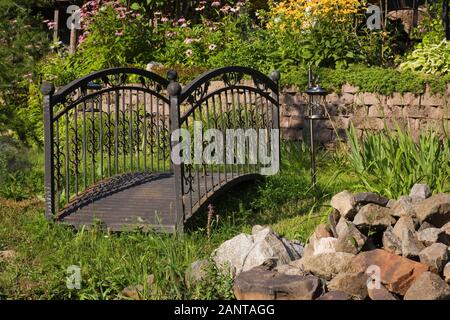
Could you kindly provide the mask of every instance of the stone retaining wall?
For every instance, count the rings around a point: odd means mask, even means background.
[[[387,96],[371,93],[362,93],[355,87],[344,84],[340,94],[332,93],[326,96],[327,120],[316,120],[315,125],[316,139],[323,144],[345,138],[345,131],[353,123],[359,134],[369,130],[379,130],[385,127],[394,128],[397,122],[403,128],[409,128],[415,138],[422,131],[430,127],[436,127],[443,131],[443,123],[447,124],[447,131],[450,126],[450,86],[445,95],[431,95],[429,88],[423,95],[417,95],[410,93],[401,94],[397,93]],[[281,118],[282,138],[290,140],[306,140],[309,129],[308,123],[304,121],[304,114],[308,97],[295,87],[282,88],[280,96],[281,108]]]

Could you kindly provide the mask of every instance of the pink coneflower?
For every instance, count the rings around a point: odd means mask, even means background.
[[[211,6],[214,7],[220,7],[221,5],[220,1],[215,1],[211,3]]]
[[[169,19],[165,16],[161,18],[161,22],[167,22]]]
[[[123,34],[123,30],[119,31],[118,31],[114,34],[117,36],[122,36]]]
[[[203,6],[195,8],[195,11],[203,11],[205,8],[205,6]]]
[[[182,17],[178,19],[178,23],[185,23],[186,21],[187,20],[183,17]]]
[[[190,44],[195,41],[193,40],[195,39],[190,38],[186,38],[184,41],[185,44]]]

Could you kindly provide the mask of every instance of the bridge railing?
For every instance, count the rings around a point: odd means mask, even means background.
[[[75,210],[79,206],[108,194],[108,188],[118,191],[122,186],[133,186],[133,179],[145,179],[154,173],[173,172],[175,183],[177,228],[182,229],[185,220],[204,205],[208,199],[240,181],[256,177],[279,160],[279,92],[278,88],[279,72],[273,72],[269,77],[253,69],[242,67],[226,67],[213,70],[198,77],[183,89],[177,82],[176,72],[169,72],[167,80],[153,73],[138,69],[118,68],[103,70],[74,81],[56,92],[52,84],[46,83],[42,89],[44,97],[45,161],[45,182],[46,216],[50,218]]]
[[[262,169],[269,164],[261,158],[269,158],[272,151],[277,153],[276,157],[279,162],[279,150],[271,150],[272,142],[279,144],[279,133],[273,134],[274,129],[279,130],[279,113],[278,88],[279,72],[273,72],[269,77],[253,69],[242,67],[226,67],[210,71],[200,76],[183,89],[173,79],[169,87],[171,103],[172,119],[172,131],[179,129],[180,133],[172,137],[172,154],[179,157],[180,161],[174,164],[178,208],[179,217],[186,219],[206,203],[207,199],[239,181],[260,174]]]
[[[165,90],[169,81],[153,73],[138,69],[126,68],[114,68],[97,72],[72,82],[55,93],[53,85],[48,83],[43,85],[44,103],[45,148],[45,180],[46,214],[49,219],[71,204],[72,199],[89,192],[90,188],[110,177],[125,173],[145,173],[169,171],[170,167],[170,133],[168,100]],[[124,175],[128,179],[136,179],[134,175]],[[117,185],[127,183],[123,181],[115,181]]]

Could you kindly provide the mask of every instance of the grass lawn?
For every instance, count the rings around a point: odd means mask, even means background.
[[[290,143],[283,146],[282,155],[282,169],[279,175],[267,178],[261,182],[246,185],[229,193],[215,204],[216,216],[212,225],[211,238],[207,237],[206,212],[198,215],[189,222],[187,232],[181,236],[134,232],[115,234],[108,234],[97,229],[74,231],[67,227],[47,222],[43,216],[43,203],[38,200],[27,200],[19,202],[8,200],[0,200],[0,250],[14,250],[18,254],[11,261],[0,261],[0,297],[19,299],[120,299],[122,289],[133,284],[144,284],[144,298],[159,299],[198,299],[233,298],[231,280],[221,275],[212,268],[210,280],[188,289],[184,282],[184,272],[187,266],[195,260],[209,257],[210,253],[224,241],[242,232],[249,232],[254,224],[270,225],[278,232],[289,239],[306,240],[316,225],[325,219],[330,210],[328,203],[333,194],[345,188],[352,189],[356,179],[343,174],[336,180],[342,161],[330,152],[320,152],[318,184],[315,189],[310,189],[309,168],[309,153],[297,144]],[[81,266],[82,282],[80,290],[70,290],[66,288],[67,266],[76,265]],[[146,287],[146,279],[149,274],[155,275],[155,282],[151,289]]]

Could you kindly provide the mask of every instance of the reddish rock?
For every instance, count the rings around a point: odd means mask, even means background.
[[[371,250],[373,251],[362,252],[353,258],[351,263],[353,271],[360,272],[365,272],[369,266],[377,265],[380,269],[380,277],[381,283],[385,285],[388,290],[392,292],[404,295],[411,285],[422,273],[430,270],[430,266],[402,257],[381,249]]]
[[[315,299],[321,295],[323,291],[323,286],[322,282],[319,278],[312,276],[300,276],[283,274],[260,267],[256,267],[248,271],[240,273],[235,280],[234,289],[234,294],[238,300],[311,300]]]

